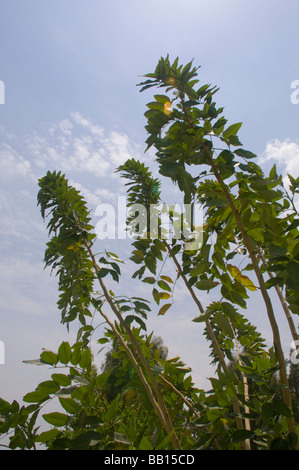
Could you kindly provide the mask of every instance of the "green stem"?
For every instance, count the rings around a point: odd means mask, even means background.
[[[167,434],[173,433],[171,440],[175,449],[181,449],[181,446],[175,431],[161,392],[152,370],[143,354],[141,349],[130,329],[125,323],[121,314],[112,299],[102,279],[98,278],[105,297],[114,314],[115,314],[121,325],[129,336],[133,346],[143,365],[148,375],[157,399],[158,407],[155,404],[155,408],[161,420],[163,426]],[[90,246],[86,240],[84,240],[85,245],[91,257],[96,274],[100,271],[95,258]],[[152,392],[144,376],[145,383],[143,382],[146,388],[147,392]],[[140,373],[140,366],[138,365],[139,375]],[[151,396],[148,397],[152,400]]]
[[[249,238],[243,224],[239,213],[234,203],[230,193],[227,187],[222,179],[214,162],[210,151],[202,141],[202,148],[207,158],[215,176],[222,189],[228,203],[233,213],[236,220],[237,226],[242,236],[244,244],[248,251],[259,285],[265,304],[267,313],[272,330],[274,347],[277,359],[280,366],[280,381],[284,387],[282,391],[284,401],[291,411],[292,409],[292,403],[283,351],[281,343],[280,334],[274,313],[271,300],[264,282],[263,276]],[[289,431],[296,434],[296,425],[293,417],[291,418],[287,418],[288,427]]]
[[[164,240],[163,241],[166,247],[177,268],[178,272],[182,278],[185,284],[198,308],[201,313],[204,313],[204,309],[201,303],[197,297],[193,289],[190,285],[178,261],[169,244]],[[213,347],[218,358],[224,374],[229,372],[222,352],[220,348],[216,336],[210,323],[207,319],[205,322],[208,334],[211,340]],[[240,413],[240,408],[238,400],[234,399],[232,403],[235,415],[236,426],[238,430],[244,430],[242,419],[239,417]],[[239,446],[243,449],[247,449],[245,443],[241,442]]]
[[[279,286],[275,285],[274,287],[280,301],[286,317],[288,322],[291,333],[294,341],[298,341],[299,340],[299,336],[297,333],[296,329],[291,313],[289,309],[285,298]],[[260,257],[262,261],[266,268],[268,267],[268,264],[263,254],[261,253],[260,252]],[[270,278],[271,279],[273,279],[273,276],[271,272],[267,271]]]

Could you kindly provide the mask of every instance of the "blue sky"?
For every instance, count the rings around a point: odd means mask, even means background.
[[[298,136],[299,106],[291,103],[291,82],[299,79],[299,35],[298,22],[299,6],[297,0],[276,1],[196,0],[113,0],[106,2],[99,0],[25,0],[10,0],[0,4],[0,79],[5,85],[5,104],[0,105],[0,315],[1,322],[0,338],[5,344],[5,364],[0,366],[0,395],[7,399],[19,398],[37,384],[40,376],[47,377],[50,371],[22,364],[22,360],[38,357],[42,347],[55,349],[66,336],[66,329],[59,324],[59,313],[56,308],[57,292],[56,279],[43,270],[42,260],[47,236],[36,205],[37,181],[47,170],[62,170],[82,192],[93,211],[100,202],[115,203],[118,195],[125,194],[121,182],[113,173],[115,167],[132,155],[154,167],[152,153],[144,155],[146,133],[143,112],[152,92],[140,94],[136,85],[140,80],[140,75],[153,71],[159,58],[169,53],[172,61],[178,55],[182,64],[194,58],[194,65],[200,65],[199,78],[202,83],[211,83],[221,87],[216,97],[230,123],[243,122],[240,136],[244,146],[260,155],[262,164],[267,167],[276,163],[282,172],[299,176],[299,141]],[[204,384],[208,372],[208,352],[200,331],[191,320],[198,312],[184,308],[185,296],[182,286],[178,286],[176,310],[166,319],[151,317],[151,323],[164,339],[172,354],[180,354],[187,363],[191,363],[197,382]],[[255,308],[252,316],[269,341],[271,337],[264,313]],[[113,239],[107,247],[126,257],[129,253],[129,245]],[[280,312],[284,344],[287,350],[290,340]],[[140,286],[139,294],[147,295],[144,286]],[[169,194],[175,196],[175,188],[169,188]]]

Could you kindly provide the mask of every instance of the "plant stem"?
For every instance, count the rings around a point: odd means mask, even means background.
[[[125,341],[122,336],[117,330],[106,314],[105,314],[100,307],[98,310],[115,334],[125,349],[127,354],[129,357],[146,390],[151,402],[153,406],[156,410],[165,428],[165,421],[163,415],[159,406],[145,377],[141,368],[135,358],[131,350]]]
[[[181,266],[172,250],[171,246],[164,239],[163,241],[168,251],[176,266],[178,271],[198,308],[201,313],[204,313],[204,309],[201,303],[197,297],[193,289],[189,284],[187,279],[181,267]],[[211,340],[213,347],[218,358],[221,366],[224,373],[228,373],[228,368],[225,361],[223,354],[220,348],[216,336],[210,323],[207,319],[205,322],[208,334]],[[239,417],[240,409],[238,400],[233,400],[232,404],[234,409],[236,425],[238,430],[244,430],[242,419]],[[240,445],[243,449],[247,446],[241,441]]]
[[[161,392],[152,370],[143,354],[141,349],[130,329],[125,323],[120,312],[114,303],[102,279],[98,278],[105,297],[113,312],[116,316],[122,326],[129,336],[133,346],[143,365],[149,376],[159,406],[155,408],[159,416],[163,426],[167,434],[173,433],[172,434],[171,440],[175,449],[181,449],[181,446],[175,431]],[[86,239],[85,238],[84,242],[92,260],[96,274],[98,274],[99,270],[95,257]],[[143,381],[147,391],[151,390],[144,376],[145,383]],[[148,397],[152,400],[151,396]],[[140,369],[139,364],[138,367]]]
[[[271,301],[264,281],[263,276],[249,238],[243,224],[239,213],[234,203],[230,193],[226,185],[222,179],[214,162],[210,151],[202,141],[202,148],[207,158],[215,176],[222,189],[228,203],[233,213],[236,220],[237,226],[242,236],[244,244],[248,251],[258,282],[265,304],[270,324],[272,329],[274,346],[277,359],[280,366],[280,379],[281,383],[284,387],[282,391],[284,401],[291,411],[292,409],[292,404],[291,397],[287,375],[284,356],[281,343],[279,329],[275,317]],[[293,417],[287,419],[289,431],[296,434],[296,425]]]
[[[274,285],[275,289],[280,301],[286,317],[289,325],[292,336],[294,341],[298,341],[299,340],[299,336],[297,333],[296,328],[285,298],[282,292],[280,287],[278,285]],[[268,264],[263,254],[261,252],[259,255],[266,268],[268,267]],[[267,271],[270,278],[273,279],[274,277],[270,271]]]
[[[245,402],[250,400],[249,399],[249,389],[248,382],[246,374],[242,371],[241,373],[244,389],[244,394]],[[234,337],[237,349],[238,361],[239,365],[243,366],[242,365],[240,357],[241,354],[239,342],[234,328],[232,323],[230,319],[229,320],[229,321]],[[246,418],[245,419],[245,429],[249,431],[251,430],[251,428],[250,419]],[[250,439],[245,439],[245,443],[247,450],[251,450],[251,446]],[[245,413],[249,415],[250,414],[250,410],[248,406],[244,404],[244,409]]]

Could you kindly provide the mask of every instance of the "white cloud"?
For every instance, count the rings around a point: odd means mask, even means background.
[[[131,143],[127,135],[114,130],[110,131],[106,131],[100,126],[76,112],[71,114],[70,119],[65,119],[60,122],[51,125],[47,136],[34,135],[28,142],[28,147],[33,157],[33,163],[39,168],[45,168],[50,165],[60,169],[65,172],[78,172],[90,173],[95,176],[115,177],[114,172],[116,167],[134,155],[138,156],[141,150],[135,144]]]
[[[92,191],[80,183],[70,180],[69,183],[78,190],[88,204],[95,206],[103,202],[113,202],[115,201],[117,197],[117,193],[114,193],[108,189],[104,188],[98,189],[96,189]]]
[[[288,173],[295,177],[295,178],[299,176],[299,142],[294,142],[288,139],[281,142],[278,138],[267,143],[266,148],[260,159],[261,163],[269,161],[273,161],[273,163],[277,163],[282,166],[283,173],[286,174]]]
[[[264,152],[261,156],[259,160],[262,165],[265,162],[269,162],[276,163],[278,167],[279,172],[283,175],[283,183],[286,189],[288,190],[290,182],[287,175],[289,174],[295,178],[299,177],[299,141],[295,142],[288,139],[281,141],[278,138],[267,143],[266,148]],[[294,201],[295,206],[299,208],[299,198],[296,194]]]
[[[115,131],[108,132],[79,113],[75,113],[59,122],[51,124],[46,132],[35,132],[29,138],[7,141],[0,146],[0,179],[2,183],[0,187],[0,211],[2,223],[0,228],[1,238],[1,247],[4,252],[26,242],[26,247],[28,254],[45,233],[44,226],[39,214],[39,210],[36,206],[36,199],[38,188],[37,180],[45,174],[47,170],[60,170],[65,173],[70,183],[79,190],[89,206],[96,206],[103,202],[116,203],[117,197],[123,190],[123,184],[118,174],[115,178],[114,171],[116,166],[131,156],[131,150],[134,146],[126,135]]]
[[[19,175],[24,176],[28,176],[31,171],[31,164],[29,160],[27,160],[20,155],[18,153],[15,149],[8,144],[1,144],[0,155],[0,175],[6,179],[14,177]]]

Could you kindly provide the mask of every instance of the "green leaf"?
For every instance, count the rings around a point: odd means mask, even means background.
[[[208,320],[210,317],[214,312],[211,308],[211,310],[208,309],[203,313],[193,319],[192,321],[200,323],[201,322]]]
[[[70,377],[64,374],[56,373],[55,373],[51,375],[51,378],[57,383],[61,386],[65,387],[71,384],[71,380]]]
[[[274,409],[281,415],[287,417],[287,418],[291,418],[293,416],[291,411],[287,405],[282,401],[274,401],[273,404]]]
[[[279,277],[276,277],[268,279],[265,283],[266,288],[268,289],[276,285],[278,285],[282,283],[283,282],[283,278]]]
[[[252,431],[247,430],[243,429],[244,430],[238,430],[234,432],[232,438],[234,443],[235,442],[239,442],[248,439],[252,439],[255,435],[256,434]]]
[[[146,325],[142,319],[136,315],[128,315],[125,319],[125,324],[129,325],[130,324],[134,321],[135,321],[140,325],[142,329],[146,331]]]
[[[147,277],[143,279],[142,282],[150,284],[155,284],[156,281],[154,277]]]
[[[156,446],[155,445],[155,450],[164,450],[169,443],[173,435],[174,431],[171,431],[162,441],[161,443]]]
[[[69,419],[69,416],[65,414],[58,412],[51,412],[53,413],[44,414],[43,417],[45,421],[52,425],[60,427],[60,426],[64,426],[68,423]]]
[[[66,342],[62,342],[58,350],[58,355],[59,361],[63,363],[63,364],[67,364],[69,362],[72,355],[72,351],[70,346],[68,342],[64,341]]]
[[[85,349],[82,353],[79,363],[80,366],[85,370],[90,370],[92,363],[92,355],[90,349]]]
[[[99,279],[103,278],[109,273],[109,269],[103,268],[102,268],[97,272],[97,276]]]
[[[206,272],[210,265],[210,263],[208,262],[201,262],[193,268],[191,269],[190,274],[191,278],[193,276],[197,276]]]
[[[16,431],[14,436],[10,439],[9,448],[11,449],[15,449],[19,448],[24,449],[26,445],[26,437],[23,431],[19,428]]]
[[[242,149],[244,148],[240,148],[236,150],[235,149],[234,153],[239,156],[244,158],[247,159],[257,158],[256,154],[253,153],[247,150]]]
[[[225,131],[224,130],[222,136],[223,134],[224,139],[228,139],[231,136],[235,136],[241,127],[242,125],[242,123],[236,123],[229,126]]]
[[[224,313],[232,320],[233,320],[236,318],[237,312],[234,306],[227,302],[221,302],[221,305]]]
[[[23,401],[30,403],[36,403],[44,401],[44,400],[49,398],[49,394],[44,391],[40,390],[37,390],[26,394],[23,398]]]
[[[81,356],[82,351],[79,347],[75,347],[73,351],[70,360],[72,365],[73,364],[75,366],[79,363]]]
[[[39,442],[44,443],[54,440],[60,433],[61,432],[57,429],[51,429],[51,430],[43,432],[35,438],[35,442]]]
[[[270,450],[287,450],[288,446],[287,441],[282,437],[278,437],[272,441],[270,446]]]
[[[215,321],[225,334],[231,338],[235,337],[234,336],[231,326],[229,322],[224,315],[220,312],[216,312],[214,316]]]
[[[43,351],[40,356],[41,359],[44,363],[52,365],[56,365],[58,362],[58,355],[51,351],[45,350],[47,351]]]
[[[68,413],[73,414],[78,411],[79,406],[78,402],[71,398],[67,398],[61,397],[59,399],[61,405]]]
[[[160,288],[167,291],[171,292],[171,289],[169,285],[163,280],[159,280],[158,283],[157,283]]]
[[[153,297],[155,301],[157,304],[158,306],[160,302],[160,300],[159,293],[157,289],[155,287],[152,292]]]
[[[149,306],[145,303],[144,299],[139,298],[135,297],[132,297],[132,299],[140,299],[133,302],[136,310],[144,310],[149,311],[151,310]]]
[[[145,436],[143,436],[139,445],[139,450],[153,450],[153,447],[151,443],[147,437]]]
[[[218,281],[204,280],[200,280],[202,281],[198,281],[195,285],[198,289],[203,290],[209,290],[219,285],[219,283]]]
[[[278,177],[276,169],[276,165],[274,164],[269,173],[269,178],[272,179],[277,179]]]
[[[117,396],[108,407],[105,413],[104,414],[104,420],[107,422],[113,419],[113,418],[116,414],[118,412],[119,402],[118,396]]]
[[[55,382],[50,380],[42,382],[38,385],[38,389],[47,394],[55,393],[56,392],[60,389],[59,385]]]
[[[252,229],[248,230],[248,235],[252,238],[257,242],[264,243],[264,237],[262,231],[262,229],[256,228],[257,229]]]
[[[76,437],[72,442],[72,449],[77,450],[89,450],[89,448],[94,446],[98,444],[100,442],[101,438],[101,434],[95,431],[89,431],[85,432]]]
[[[265,403],[262,407],[262,419],[267,422],[271,419],[274,413],[273,403]]]

